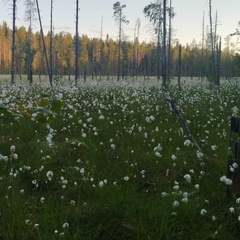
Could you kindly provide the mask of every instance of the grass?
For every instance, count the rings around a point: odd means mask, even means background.
[[[218,94],[209,88],[198,86],[186,86],[181,93],[172,85],[169,91],[179,104],[184,116],[188,120],[190,130],[203,150],[204,157],[199,158],[193,145],[186,146],[187,137],[173,112],[161,97],[159,83],[122,83],[104,82],[81,84],[77,87],[63,83],[51,89],[43,84],[29,87],[25,84],[10,86],[3,83],[0,87],[0,188],[1,192],[0,203],[0,239],[123,239],[154,239],[236,239],[239,234],[239,205],[234,197],[227,199],[225,195],[226,185],[219,180],[227,171],[227,152],[229,145],[229,122],[233,113],[231,108],[239,106],[239,92],[229,86],[222,87]]]

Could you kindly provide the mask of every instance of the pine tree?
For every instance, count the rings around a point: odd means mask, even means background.
[[[118,82],[120,78],[121,66],[121,45],[123,32],[122,25],[123,23],[128,24],[129,22],[126,18],[126,17],[123,12],[123,9],[127,6],[125,5],[121,5],[119,1],[113,4],[113,9],[114,11],[113,16],[118,25],[119,29],[118,50],[118,69],[117,78]]]

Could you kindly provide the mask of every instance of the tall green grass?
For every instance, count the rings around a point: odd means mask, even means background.
[[[208,88],[194,87],[187,87],[180,93],[174,86],[169,89],[170,94],[176,99],[184,116],[188,121],[191,132],[203,150],[204,156],[199,158],[195,146],[186,144],[187,137],[180,123],[166,102],[161,98],[161,90],[157,84],[124,84],[103,82],[94,84],[81,84],[77,87],[63,84],[51,89],[43,85],[31,86],[18,85],[12,86],[2,85],[0,89],[0,188],[1,192],[0,203],[0,239],[144,239],[237,239],[239,232],[239,205],[234,198],[228,200],[225,195],[226,187],[219,179],[227,172],[227,155],[229,144],[229,123],[233,107],[239,107],[239,93],[235,90],[225,86],[217,93]]]

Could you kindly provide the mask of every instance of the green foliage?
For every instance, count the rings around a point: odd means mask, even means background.
[[[113,8],[114,12],[113,15],[115,19],[115,22],[116,20],[119,24],[124,23],[128,24],[129,22],[126,18],[126,16],[124,15],[122,10],[124,10],[122,9],[126,7],[125,3],[124,5],[121,5],[119,1],[117,1],[117,2],[113,4]]]
[[[34,109],[28,109],[26,114],[26,112],[24,108],[23,110],[22,103],[17,101],[12,101],[6,105],[1,104],[0,107],[0,119],[4,124],[8,124],[16,122],[20,117],[22,118],[24,117],[30,119],[31,115],[35,113],[36,115],[37,113],[37,121],[40,123],[46,123],[50,124],[53,123],[54,119],[59,116],[64,105],[64,102],[58,99],[53,99],[47,100],[51,97],[47,94],[42,94],[42,98],[38,101],[37,107]],[[11,109],[8,105],[12,103],[16,102],[15,109]]]
[[[15,122],[17,118],[22,117],[24,116],[21,113],[17,112],[13,111],[15,110],[10,110],[7,106],[0,104],[0,122],[4,123],[5,124],[9,124]]]

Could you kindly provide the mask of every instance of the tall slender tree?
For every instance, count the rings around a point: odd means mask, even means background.
[[[163,42],[162,59],[162,72],[163,82],[162,86],[164,90],[166,88],[167,80],[167,67],[166,50],[166,40],[167,36],[166,25],[166,17],[167,5],[166,7],[167,0],[163,0]]]
[[[220,60],[218,60],[218,54],[220,58],[221,56],[220,52],[217,52],[221,49],[217,49],[217,24],[218,22],[217,13],[216,11],[215,23],[215,27],[213,31],[212,11],[212,0],[209,0],[209,13],[210,29],[210,33],[211,49],[211,53],[209,61],[209,71],[208,76],[210,83],[218,87],[220,83],[220,77],[218,80],[219,73],[217,72],[221,70],[218,67]]]
[[[202,82],[204,75],[205,77],[205,68],[204,53],[204,49],[205,33],[205,13],[203,12],[202,30],[202,36],[201,51],[201,71],[200,76]]]
[[[177,73],[178,79],[178,87],[180,91],[181,89],[181,76],[182,62],[182,47],[180,43],[179,47],[178,56],[178,75]]]
[[[160,55],[161,47],[161,41],[160,41],[162,34],[162,24],[163,20],[162,11],[162,4],[161,0],[157,0],[155,3],[151,3],[145,7],[143,11],[145,15],[145,17],[147,17],[152,24],[154,32],[154,34],[157,38],[157,50],[156,54],[157,58],[157,79],[160,80],[161,59],[161,53]]]
[[[172,18],[174,17],[174,13],[172,7],[172,0],[170,0],[169,7],[169,16],[168,33],[168,49],[167,54],[168,52],[167,61],[167,80],[170,80],[170,76],[171,60],[171,54],[172,38]]]
[[[15,61],[15,46],[16,30],[16,4],[17,0],[13,0],[12,6],[13,10],[12,17],[13,22],[12,25],[12,51],[11,68],[11,83],[14,84],[15,80],[14,81]]]
[[[214,41],[213,28],[212,13],[212,0],[209,0],[209,16],[210,28],[210,32],[211,48],[211,52],[214,53]]]
[[[76,0],[76,25],[75,42],[75,84],[77,85],[79,74],[79,33],[78,29],[79,13],[79,0]]]
[[[53,0],[51,0],[50,11],[50,41],[49,52],[50,64],[49,68],[50,66],[49,78],[50,76],[50,82],[53,82]]]
[[[118,25],[119,29],[119,33],[118,46],[118,69],[117,78],[118,82],[120,80],[121,62],[121,46],[123,30],[122,28],[122,24],[128,24],[129,22],[126,18],[126,17],[123,12],[123,9],[127,6],[125,5],[121,5],[119,1],[113,4],[113,9],[114,11],[113,16]]]
[[[26,64],[27,74],[27,78],[30,84],[32,84],[33,80],[32,65],[34,58],[35,53],[36,55],[36,50],[34,49],[32,49],[32,22],[37,19],[35,15],[37,11],[36,7],[36,3],[35,0],[25,0],[25,4],[24,2],[25,8],[25,20],[29,23],[27,39],[26,48]]]
[[[52,88],[52,80],[50,72],[49,63],[48,59],[47,54],[46,46],[44,37],[42,23],[41,18],[39,5],[38,0],[36,0],[37,9],[38,13],[39,22],[40,26],[41,35],[43,46],[45,58],[46,63],[47,67],[48,74],[49,78],[50,85]]]
[[[217,44],[216,49],[216,85],[219,89],[220,86],[220,82],[221,68],[221,39],[220,37],[219,44]]]
[[[139,34],[141,23],[139,18],[138,18],[135,23],[134,34],[134,41],[133,48],[134,46],[133,53],[133,80],[134,78],[135,74],[137,78],[138,74],[139,60]]]
[[[171,19],[175,16],[174,10],[173,10],[171,2],[170,3],[170,7],[167,7],[167,0],[157,0],[153,3],[151,3],[145,7],[143,11],[145,15],[149,20],[152,25],[154,32],[154,34],[157,38],[157,79],[160,80],[160,76],[162,75],[163,81],[163,85],[166,85],[168,71],[167,70],[167,48],[166,50],[167,42],[167,12],[168,14],[170,19]],[[169,45],[171,45],[171,25],[171,20],[170,20],[169,21]]]

